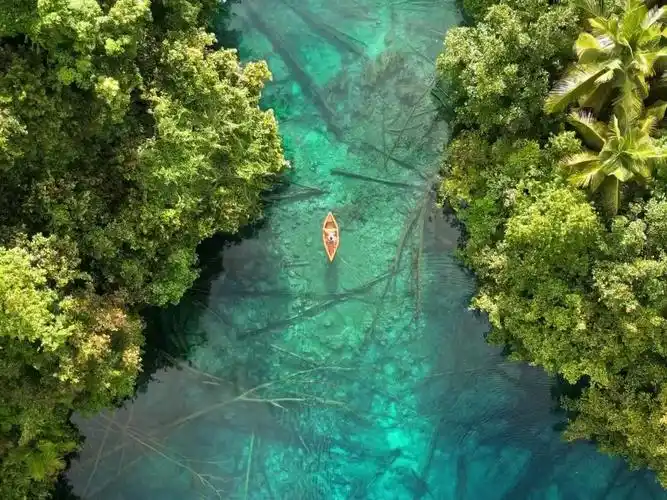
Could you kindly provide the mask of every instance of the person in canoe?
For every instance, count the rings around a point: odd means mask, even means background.
[[[332,244],[335,244],[337,238],[336,233],[335,231],[331,230],[332,231],[327,231],[327,241]]]
[[[333,261],[335,255],[339,245],[340,240],[339,229],[336,221],[332,213],[329,211],[324,221],[322,229],[324,247],[330,262]]]

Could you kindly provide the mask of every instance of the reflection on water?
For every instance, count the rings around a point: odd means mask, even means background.
[[[466,309],[475,284],[454,258],[458,234],[435,207],[433,187],[448,126],[438,119],[431,93],[434,57],[440,49],[444,31],[459,21],[453,1],[429,0],[245,0],[232,8],[244,59],[267,58],[275,79],[265,92],[265,104],[275,109],[293,168],[289,186],[266,195],[271,204],[266,222],[252,234],[222,248],[209,241],[204,277],[179,307],[170,309],[153,321],[150,333],[162,355],[150,362],[157,371],[132,403],[90,420],[77,419],[88,442],[69,475],[77,494],[89,499],[390,499],[663,498],[650,474],[629,472],[623,463],[602,456],[585,444],[567,445],[560,442],[549,380],[537,370],[505,362],[498,350],[484,344],[485,322]],[[335,213],[341,228],[341,244],[334,264],[329,264],[322,248],[321,223],[329,209]]]

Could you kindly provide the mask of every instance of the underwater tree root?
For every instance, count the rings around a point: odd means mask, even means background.
[[[320,188],[305,185],[290,181],[281,180],[280,184],[286,186],[295,186],[302,189],[292,191],[297,191],[284,194],[276,193],[270,193],[262,198],[266,201],[281,201],[302,199],[306,199],[310,197],[314,197],[328,194],[328,191]]]
[[[141,436],[139,433],[126,428],[126,435],[133,441],[171,463],[187,471],[205,487],[211,490],[217,498],[222,499],[222,490],[217,488],[212,484],[211,480],[218,480],[226,483],[226,479],[208,474],[201,474],[187,464],[189,459],[180,455],[178,459],[168,455],[166,451],[163,451],[158,448],[166,448],[149,436]],[[139,455],[138,457],[124,465],[118,472],[116,476],[109,479],[100,485],[94,491],[90,493],[90,497],[94,497],[98,493],[104,490],[107,486],[120,477],[122,472],[130,468],[142,459],[144,455]],[[123,427],[116,422],[103,415],[102,418],[109,420],[111,424],[120,429]]]
[[[387,125],[386,110],[384,97],[382,94],[381,99],[382,103],[381,108],[382,117],[381,124],[382,150],[384,158],[385,156],[385,161],[387,161]]]
[[[429,68],[432,68],[433,64],[433,60],[422,52],[417,49],[406,40],[403,40],[402,43],[404,43],[414,54],[418,56],[424,61],[427,63]]]
[[[326,300],[322,302],[305,308],[300,312],[292,316],[257,329],[247,331],[237,336],[237,340],[242,340],[252,336],[254,336],[291,326],[307,318],[316,316],[328,309],[338,304],[349,300],[354,297],[346,296],[342,296],[332,299]]]
[[[392,156],[398,145],[409,124],[417,110],[417,109],[421,104],[429,93],[435,80],[435,76],[432,76],[427,85],[426,89],[420,96],[412,107],[408,115],[400,132],[393,142],[392,147],[387,156]],[[385,161],[384,166],[386,171],[388,164],[388,157]]]
[[[295,372],[281,379],[276,380],[264,383],[254,387],[231,399],[219,402],[180,418],[163,427],[164,431],[175,429],[200,417],[218,409],[237,402],[256,402],[269,404],[285,410],[285,408],[279,403],[284,402],[304,402],[307,398],[271,398],[253,397],[259,391],[287,381],[299,376],[321,371],[332,370],[352,370],[352,368],[348,368],[337,366],[323,366]]]
[[[385,272],[363,284],[353,288],[348,289],[344,288],[342,292],[316,293],[310,293],[304,292],[296,293],[292,291],[284,290],[259,290],[241,289],[233,290],[227,295],[239,296],[262,297],[262,296],[273,297],[298,297],[302,299],[315,300],[325,300],[347,298],[364,302],[363,294],[364,294],[377,284],[390,277],[391,272]],[[292,267],[303,267],[311,265],[306,261],[301,262],[286,262],[280,264],[285,268]],[[342,261],[351,266],[348,262],[341,258]]]
[[[304,357],[290,351],[279,346],[275,344],[269,344],[269,348],[270,347],[278,351],[293,357],[309,364],[312,366],[318,366],[319,364],[318,362]]]
[[[443,109],[447,109],[448,105],[446,101],[448,97],[447,92],[437,83],[431,90],[431,95],[436,98],[439,102]]]
[[[201,307],[203,311],[206,311],[211,313],[224,325],[228,327],[232,330],[236,330],[236,326],[227,318],[222,315],[216,310],[200,301],[195,299],[192,303]]]
[[[339,169],[335,168],[331,170],[331,175],[336,175],[343,176],[386,185],[404,188],[417,189],[421,189],[422,186],[405,182],[395,181],[389,181],[387,180],[346,171]]]
[[[302,311],[288,318],[274,322],[261,328],[247,331],[242,333],[237,336],[238,341],[246,338],[290,326],[304,319],[315,316],[336,305],[346,301],[355,299],[357,295],[364,293],[378,283],[392,276],[393,270],[383,274],[356,288],[336,294],[331,298],[303,309]]]
[[[418,150],[428,143],[432,136],[433,132],[437,131],[439,121],[435,119],[432,119],[428,128],[422,135],[421,139],[413,147],[414,150]],[[430,180],[430,184],[433,185],[433,183],[439,174],[440,166],[436,161],[436,168],[428,172]]]
[[[175,366],[183,370],[203,378],[206,379],[202,382],[206,383],[218,385],[228,385],[232,386],[232,383],[221,378],[216,376],[193,367],[188,361],[188,363],[178,360],[172,356],[167,353],[163,352],[163,355]]]
[[[327,126],[338,140],[342,140],[344,133],[343,129],[337,125],[334,117],[335,115],[324,97],[320,92],[316,85],[299,64],[286,47],[286,43],[282,40],[278,34],[271,30],[265,22],[260,17],[253,6],[249,2],[245,2],[241,4],[248,20],[260,30],[271,44],[276,53],[281,57],[288,68],[303,91],[312,99],[313,103],[320,113]]]
[[[131,420],[132,421],[134,413],[134,405],[130,405],[128,413],[128,417],[125,423],[121,429],[121,432],[126,432],[129,428]],[[122,468],[125,457],[125,453],[126,449],[124,446],[121,450],[121,455],[118,464],[118,469],[117,474],[119,474]]]
[[[392,450],[387,456],[383,463],[379,465],[378,469],[369,481],[362,483],[355,487],[350,497],[351,499],[360,500],[368,497],[368,490],[380,479],[384,476],[394,463],[401,455],[400,450]]]
[[[427,210],[428,202],[423,202],[419,217],[418,235],[419,239],[416,253],[413,264],[414,289],[415,297],[415,318],[419,319],[421,312],[421,285],[421,271],[423,258],[424,244],[424,233],[427,214]]]
[[[328,370],[341,371],[348,371],[354,369],[336,366],[319,366],[313,368],[297,371],[281,379],[264,383],[254,387],[231,399],[215,404],[176,420],[160,428],[160,434],[167,434],[171,431],[206,414],[236,402],[266,403],[287,411],[281,403],[292,402],[306,402],[311,401],[321,404],[332,405],[338,407],[346,407],[345,403],[339,401],[321,398],[313,395],[305,394],[300,397],[280,397],[272,398],[252,397],[257,392],[300,376]],[[204,485],[216,493],[217,498],[221,498],[220,492],[206,477],[224,481],[226,479],[199,473],[187,464],[190,460],[185,457],[175,458],[168,455],[168,449],[153,437],[144,435],[120,424],[107,416],[101,415],[109,424],[124,431],[124,435],[145,448],[188,471]],[[124,471],[130,468],[145,456],[141,455],[119,468],[117,476],[108,480],[98,487],[91,495],[92,496],[106,488],[111,483]],[[123,443],[101,454],[101,447],[96,461],[111,455],[127,446],[129,443]],[[165,451],[158,449],[162,447]]]
[[[374,23],[378,21],[377,17],[372,16],[370,10],[367,5],[362,5],[356,0],[351,0],[351,3],[357,8],[355,9],[343,3],[338,3],[332,4],[336,6],[335,13],[340,14],[349,19],[350,18]],[[329,7],[329,2],[325,2],[325,6]]]
[[[341,371],[349,371],[354,369],[337,366],[315,366],[315,367],[295,372],[281,379],[261,384],[231,399],[217,403],[167,424],[163,426],[158,430],[160,434],[165,434],[186,423],[227,405],[239,402],[265,403],[286,410],[280,403],[291,402],[301,402],[312,401],[330,404],[336,406],[345,406],[342,402],[324,399],[309,395],[299,398],[268,398],[250,397],[258,391],[292,379],[299,376],[326,370]],[[79,465],[84,466],[92,462],[106,458],[124,449],[128,443],[121,443],[104,452],[98,451],[98,457],[80,461]],[[216,380],[219,384],[232,385],[229,382],[186,365],[180,364],[183,368],[198,375]],[[127,425],[123,426],[102,414],[103,418],[122,431],[132,432]],[[123,471],[138,459],[131,462],[122,467]],[[151,440],[155,438],[146,435],[145,440]]]
[[[361,145],[360,149],[366,148],[376,152],[384,156],[386,160],[392,161],[401,167],[411,171],[415,173],[424,180],[428,180],[428,177],[416,167],[404,160],[398,158],[392,154],[366,141],[360,139],[359,144]],[[347,143],[351,149],[354,149],[354,144]]]
[[[290,201],[301,201],[306,199],[324,195],[328,193],[322,191],[318,192],[312,191],[300,191],[295,193],[283,194],[268,195],[263,197],[263,201],[283,201],[281,202]]]
[[[251,436],[248,459],[247,464],[245,479],[244,490],[244,500],[247,500],[248,496],[249,488],[250,474],[252,462],[253,453],[255,438],[255,433],[253,432]]]
[[[369,393],[390,401],[399,407],[416,417],[422,415],[410,406],[406,406],[402,400],[396,396],[373,386],[368,389]],[[269,344],[269,347],[301,361],[312,367],[321,367],[323,362],[306,358],[274,344]],[[369,420],[370,416],[359,414],[346,405],[346,410],[351,414],[363,421]],[[340,375],[350,382],[355,382],[357,378],[352,378],[352,374],[345,372]],[[370,371],[376,373],[384,368],[381,363],[377,368]],[[393,417],[387,413],[382,416],[395,419],[399,417]],[[354,376],[357,377],[356,373]]]
[[[114,422],[112,417],[107,423],[102,441],[98,449],[95,459],[94,463],[93,468],[89,476],[83,491],[82,496],[85,497],[90,487],[92,481],[97,471],[101,457],[102,452],[105,446],[106,442],[108,438],[109,432]],[[115,417],[115,412],[113,416]]]
[[[440,418],[437,426],[435,426],[431,434],[425,463],[421,466],[418,474],[413,472],[418,483],[421,487],[417,489],[413,492],[413,500],[421,500],[427,493],[434,497],[428,486],[428,482],[424,479],[428,477],[437,445],[440,437],[440,433],[443,427],[445,419],[444,418]]]
[[[387,132],[391,133],[392,134],[400,134],[407,130],[415,130],[424,126],[423,125],[422,123],[417,123],[413,125],[408,127],[399,129],[395,128],[387,128]]]
[[[413,120],[423,116],[437,113],[440,109],[436,106],[437,107],[430,107],[421,111],[414,113],[412,117]],[[388,130],[394,134],[400,133],[403,127],[397,128],[393,127],[397,124],[398,120],[403,116],[399,114],[394,121],[391,122],[391,126]],[[405,130],[412,130],[412,127],[409,127]],[[418,125],[421,126],[422,124]]]
[[[318,34],[339,50],[349,52],[361,57],[367,57],[364,51],[358,47],[357,43],[365,47],[366,44],[355,38],[343,32],[328,24],[319,21],[306,11],[293,5],[292,3],[285,0],[278,0],[284,5],[291,10],[307,24],[314,32]]]
[[[398,242],[395,258],[389,271],[393,272],[392,277],[387,283],[380,297],[377,302],[376,309],[370,326],[365,335],[364,341],[364,345],[374,338],[375,331],[380,317],[383,311],[383,303],[392,285],[397,274],[397,269],[399,268],[405,246],[408,239],[412,232],[417,221],[422,214],[423,207],[427,202],[422,199],[422,203],[415,212],[404,227]]]
[[[433,5],[433,1],[427,0],[396,0],[388,4],[392,8],[400,7],[399,11],[417,11],[421,8],[431,8]]]

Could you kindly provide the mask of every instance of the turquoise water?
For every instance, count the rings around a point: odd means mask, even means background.
[[[435,207],[433,189],[448,125],[437,119],[435,103],[430,95],[434,62],[446,30],[461,21],[453,2],[434,0],[244,0],[233,8],[232,27],[240,31],[240,56],[245,60],[266,58],[275,78],[265,91],[264,105],[274,108],[292,167],[286,186],[267,195],[269,206],[265,222],[243,238],[216,248],[216,240],[206,246],[203,278],[179,306],[166,311],[151,325],[173,367],[158,370],[132,403],[92,419],[76,418],[88,440],[68,475],[76,493],[85,499],[287,499],[637,499],[666,498],[649,473],[629,471],[623,462],[599,455],[591,445],[562,443],[555,428],[563,417],[555,413],[551,382],[540,370],[505,362],[499,351],[485,344],[486,321],[466,309],[475,284],[454,259],[458,233]],[[333,264],[327,263],[321,243],[321,223],[330,209],[341,226],[341,246]]]

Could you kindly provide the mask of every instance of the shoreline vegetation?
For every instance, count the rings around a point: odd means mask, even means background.
[[[664,116],[667,105],[667,18],[665,7],[636,0],[610,2],[526,0],[462,0],[467,26],[450,29],[437,65],[440,84],[448,96],[445,110],[455,130],[442,167],[441,202],[454,212],[465,233],[460,258],[477,276],[479,287],[470,307],[487,314],[491,325],[488,341],[505,347],[513,359],[537,365],[573,386],[561,402],[569,417],[565,439],[594,441],[601,451],[624,457],[632,466],[652,468],[663,487],[667,487],[667,145]]]
[[[236,51],[219,48],[206,26],[221,21],[219,1],[85,0],[77,2],[0,2],[0,209],[0,386],[0,499],[47,499],[68,455],[78,450],[81,438],[69,419],[73,412],[91,414],[132,395],[141,369],[144,323],[139,313],[149,307],[177,303],[198,276],[197,245],[217,233],[233,234],[261,217],[262,193],[273,185],[286,166],[274,113],[259,109],[261,90],[271,75],[264,61],[240,65]]]

